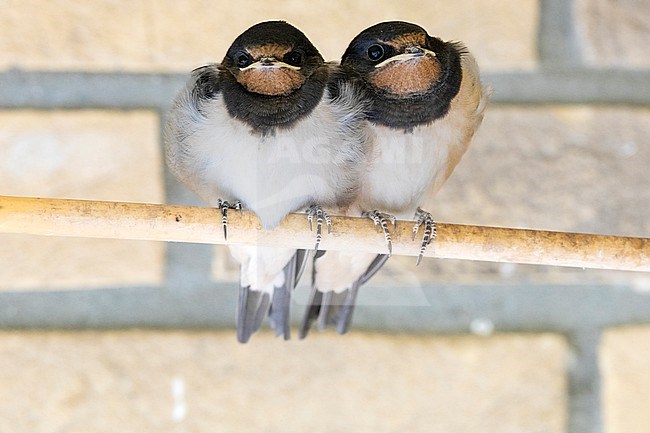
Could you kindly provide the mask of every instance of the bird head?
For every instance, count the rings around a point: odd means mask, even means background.
[[[341,63],[356,73],[369,85],[385,96],[397,98],[426,94],[430,92],[445,81],[456,80],[460,83],[460,77],[456,75],[461,73],[460,64],[454,61],[459,58],[452,53],[457,47],[452,43],[447,43],[438,38],[430,36],[423,28],[414,24],[397,21],[379,23],[366,29],[353,39],[343,56]]]
[[[283,21],[270,21],[257,24],[244,32],[233,42],[221,65],[229,71],[239,84],[249,92],[270,96],[286,96],[299,89],[324,62],[318,51],[304,34],[298,29]]]

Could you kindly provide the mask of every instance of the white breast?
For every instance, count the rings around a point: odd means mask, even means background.
[[[367,171],[363,180],[360,204],[363,210],[377,209],[390,212],[399,217],[412,218],[418,206],[426,207],[428,200],[433,197],[442,186],[462,157],[470,143],[475,131],[479,127],[491,90],[480,83],[478,67],[473,57],[467,53],[462,57],[463,79],[459,92],[452,102],[448,114],[426,126],[419,126],[408,132],[375,125],[368,125],[371,135],[372,149]]]
[[[215,206],[217,199],[241,200],[245,208],[256,213],[266,227],[276,226],[288,212],[301,211],[310,204],[335,205],[337,194],[357,177],[360,169],[352,167],[352,161],[362,159],[361,138],[352,134],[350,128],[345,128],[338,108],[327,102],[321,102],[311,114],[300,120],[288,130],[277,130],[273,135],[263,136],[253,132],[249,126],[229,116],[221,98],[215,98],[205,111],[209,116],[193,126],[194,132],[182,142],[182,152],[176,152],[176,156],[181,155],[185,162],[180,165],[181,178],[207,202]]]
[[[450,160],[455,159],[455,155],[464,152],[465,143],[461,132],[454,128],[452,122],[445,118],[430,125],[417,127],[411,133],[380,126],[370,127],[373,133],[373,146],[371,162],[362,187],[363,207],[390,211],[398,215],[411,218],[425,195],[434,194],[442,186],[448,175]]]

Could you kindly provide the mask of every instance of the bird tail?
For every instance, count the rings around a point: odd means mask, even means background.
[[[318,321],[318,328],[322,330],[330,327],[335,328],[339,334],[344,334],[348,332],[351,324],[359,288],[369,280],[382,267],[389,257],[388,255],[378,255],[370,264],[364,273],[359,276],[348,288],[340,292],[328,291],[324,291],[318,288],[316,284],[316,265],[312,273],[312,287],[308,305],[300,329],[299,336],[301,339],[305,338],[314,322]],[[317,255],[314,258],[314,262],[325,253]]]
[[[240,343],[246,343],[255,332],[259,330],[264,319],[268,313],[270,323],[275,332],[276,336],[282,336],[286,340],[290,339],[290,313],[291,293],[297,284],[304,270],[309,255],[306,250],[297,250],[290,260],[282,270],[283,276],[281,285],[273,287],[272,295],[264,291],[251,290],[250,285],[246,286],[240,284],[239,301],[237,320],[237,338]]]
[[[240,285],[237,321],[237,338],[240,343],[247,343],[253,333],[255,333],[260,328],[264,318],[270,306],[270,295],[266,292],[251,290],[250,286],[244,286]]]
[[[297,250],[295,254],[287,265],[283,268],[284,278],[284,284],[280,287],[274,287],[273,296],[269,312],[269,319],[277,337],[282,335],[286,341],[290,338],[290,313],[291,293],[296,286],[305,268],[309,254],[307,250]]]

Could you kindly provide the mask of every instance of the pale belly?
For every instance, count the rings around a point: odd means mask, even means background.
[[[214,189],[208,196],[241,201],[245,209],[255,212],[267,229],[276,226],[288,213],[303,211],[311,204],[330,206],[336,204],[342,190],[358,175],[340,149],[348,147],[352,150],[356,143],[347,137],[340,135],[320,133],[327,124],[322,118],[320,106],[311,117],[293,127],[291,131],[278,131],[273,135],[262,138],[251,134],[240,125],[222,118],[210,125],[205,132],[199,132],[193,151],[202,153],[193,159],[202,165],[197,172],[206,190]]]
[[[327,205],[335,202],[337,177],[335,172],[326,170],[325,165],[312,162],[302,154],[311,150],[296,147],[288,157],[279,150],[283,144],[271,141],[266,149],[261,149],[240,162],[237,170],[231,171],[229,177],[222,176],[218,182],[228,193],[244,202],[248,208],[260,216],[266,225],[275,225],[286,213],[305,210],[304,208],[312,203]]]
[[[362,197],[361,202],[364,210],[377,209],[398,215],[412,217],[417,207],[421,205],[425,197],[435,192],[443,184],[447,171],[447,162],[449,158],[449,148],[445,145],[441,145],[421,131],[417,131],[413,133],[405,133],[401,131],[391,131],[384,128],[378,132],[374,145],[373,162],[365,176],[362,188]]]

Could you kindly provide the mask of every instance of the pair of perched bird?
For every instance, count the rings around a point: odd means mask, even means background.
[[[390,252],[388,224],[398,218],[416,218],[416,228],[423,226],[422,253],[435,234],[435,224],[430,214],[420,208],[434,196],[460,160],[482,120],[489,93],[480,81],[477,63],[462,44],[433,37],[417,25],[396,21],[380,23],[365,30],[353,39],[339,63],[326,63],[305,34],[282,20],[256,24],[234,40],[221,64],[212,64],[196,69],[170,111],[165,132],[167,162],[174,176],[207,203],[220,209],[225,236],[228,210],[243,208],[255,212],[265,228],[275,228],[288,213],[307,210],[309,221],[317,219],[317,243],[324,222],[331,224],[327,210],[336,214],[370,217],[383,231]],[[307,251],[282,248],[230,245],[231,254],[241,265],[237,334],[239,342],[247,342],[267,316],[277,335],[289,339],[289,314],[291,294],[310,255]],[[316,319],[321,327],[334,326],[340,334],[348,331],[358,290],[385,262],[389,255],[317,251],[314,256],[312,292],[299,336],[304,337]]]

